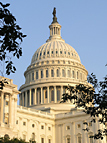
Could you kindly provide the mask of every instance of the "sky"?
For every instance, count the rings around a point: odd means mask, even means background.
[[[13,59],[13,61],[17,69],[16,73],[9,76],[8,77],[5,73],[4,76],[13,79],[13,83],[17,85],[18,85],[18,89],[19,89],[21,85],[25,83],[24,73],[28,66],[30,65],[32,57],[35,52],[40,46],[44,44],[49,37],[49,30],[48,26],[51,24],[53,15],[52,17],[53,8],[56,7],[56,14],[59,24],[61,24],[62,28],[61,29],[61,35],[65,42],[72,46],[77,52],[79,55],[82,63],[88,71],[89,75],[93,72],[97,77],[101,81],[106,74],[107,69],[106,65],[107,61],[107,0],[51,0],[30,0],[32,1],[26,0],[4,0],[1,2],[6,3],[10,3],[9,9],[14,16],[15,16],[17,20],[17,24],[22,28],[22,32],[28,36],[24,39],[24,40],[21,46],[23,50],[23,56],[19,59]]]

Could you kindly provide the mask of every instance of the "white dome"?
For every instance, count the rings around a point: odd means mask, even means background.
[[[31,64],[33,64],[37,62],[39,60],[50,58],[58,58],[56,59],[60,58],[64,58],[68,59],[67,58],[73,61],[75,61],[80,62],[80,58],[78,54],[74,48],[68,44],[61,40],[59,40],[55,39],[57,40],[52,40],[48,42],[47,42],[38,48],[36,52],[34,54],[31,61]]]

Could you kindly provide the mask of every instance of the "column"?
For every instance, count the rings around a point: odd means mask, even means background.
[[[28,101],[27,96],[27,91],[25,91],[25,104],[26,108],[28,106],[27,103],[27,99]]]
[[[9,98],[9,125],[11,125],[11,119],[12,115],[11,117],[12,113],[12,97],[10,93]]]
[[[57,103],[57,97],[56,90],[56,86],[54,86],[54,102]]]
[[[61,93],[60,100],[61,100],[63,93],[63,86],[61,86]]]
[[[43,104],[43,87],[41,87],[41,104]]]
[[[4,112],[3,114],[4,109],[3,111],[4,101],[4,94],[5,93],[1,92],[1,113],[0,120],[0,124],[4,123],[3,122],[3,118]]]
[[[29,98],[30,96],[29,101],[29,106],[31,106],[31,88],[29,91]]]
[[[34,105],[38,104],[37,103],[37,99],[36,94],[37,88],[35,88],[34,100]]]
[[[49,85],[47,88],[47,91],[48,103],[50,102],[49,90]]]

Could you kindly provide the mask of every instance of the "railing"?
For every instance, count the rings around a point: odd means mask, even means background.
[[[17,108],[21,110],[26,111],[26,110],[31,113],[34,112],[32,113],[37,113],[42,115],[46,115],[52,117],[54,117],[54,115],[50,113],[45,112],[38,110],[30,108],[29,108],[22,106],[17,105]]]

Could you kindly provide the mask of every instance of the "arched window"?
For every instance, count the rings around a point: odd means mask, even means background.
[[[70,137],[67,137],[67,143],[70,143]]]
[[[32,80],[34,80],[34,71],[32,74]]]
[[[54,71],[55,70],[51,69],[51,77],[54,77]]]
[[[48,143],[51,143],[51,139],[48,139]]]
[[[51,101],[54,101],[54,90],[52,88],[51,93]]]
[[[57,69],[57,77],[59,77],[59,69]]]
[[[41,70],[41,78],[43,78],[43,70]]]
[[[48,77],[48,68],[46,71],[46,77]]]
[[[82,81],[82,73],[80,73],[80,78]]]
[[[32,133],[32,140],[35,141],[35,133]]]
[[[77,80],[78,78],[78,70],[77,72]]]
[[[36,79],[38,79],[38,71],[36,71]]]
[[[70,70],[68,70],[68,74],[67,72],[68,77],[70,77]]]
[[[66,70],[62,69],[62,77],[65,77],[65,71]]]
[[[93,133],[91,131],[89,134],[89,143],[94,143],[93,140],[92,135],[93,137]]]
[[[72,73],[72,78],[75,78],[75,74],[73,70]]]
[[[60,101],[60,89],[57,89],[57,101]]]
[[[82,143],[82,141],[81,134],[78,134],[77,139],[77,143]]]

